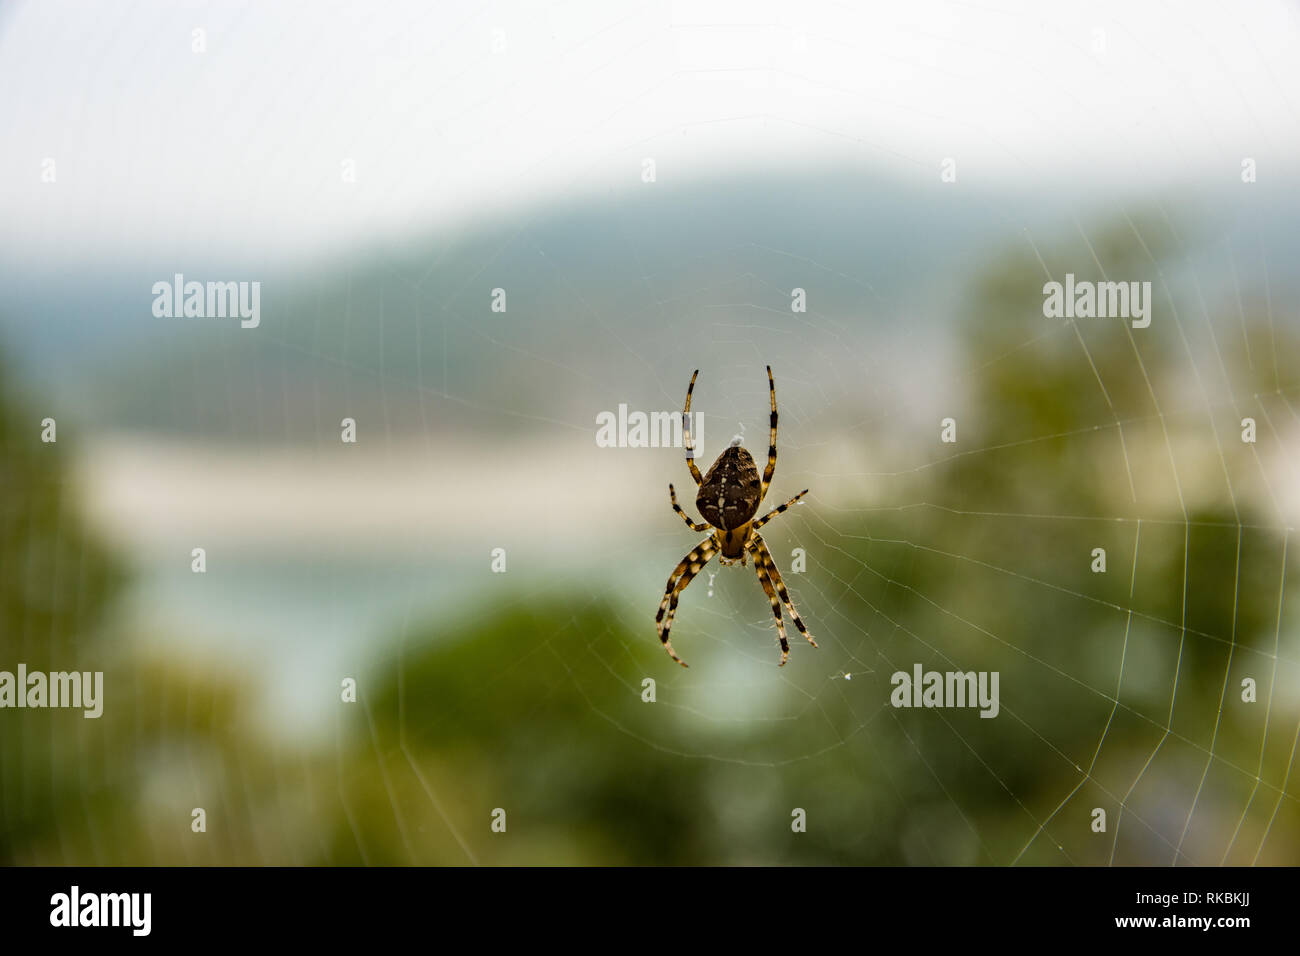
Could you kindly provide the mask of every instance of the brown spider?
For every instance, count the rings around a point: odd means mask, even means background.
[[[692,375],[683,412],[683,440],[687,465],[699,489],[695,503],[707,523],[695,523],[679,505],[671,482],[669,488],[673,508],[693,531],[713,531],[677,565],[670,577],[656,619],[659,636],[669,655],[683,667],[687,666],[673,650],[668,637],[681,593],[715,554],[720,554],[720,564],[744,564],[752,553],[758,578],[770,601],[782,651],[781,667],[788,661],[789,647],[782,619],[781,603],[785,604],[798,630],[813,646],[817,646],[798,615],[770,553],[757,530],[807,494],[807,489],[759,519],[753,520],[772,479],[776,463],[777,409],[771,366],[767,367],[771,400],[769,457],[761,481],[752,455],[735,440],[720,456],[703,478],[694,461],[694,450],[689,428],[691,399],[698,369]]]

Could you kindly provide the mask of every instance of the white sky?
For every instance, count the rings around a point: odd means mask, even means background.
[[[1129,187],[1237,177],[1242,157],[1256,157],[1261,177],[1296,168],[1300,150],[1300,13],[1281,2],[964,3],[917,0],[896,3],[654,2],[485,3],[273,2],[251,4],[42,0],[0,9],[0,249],[39,257],[182,248],[283,256],[428,228],[573,190],[640,187],[641,158],[654,157],[660,185],[752,168],[843,163],[937,184],[941,159],[956,158],[960,183],[1066,187],[1101,180]],[[207,52],[193,53],[191,30],[206,28]],[[40,182],[45,158],[56,160],[57,183]],[[340,163],[355,159],[357,182],[343,183]]]

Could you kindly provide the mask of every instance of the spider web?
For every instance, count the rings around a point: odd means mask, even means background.
[[[803,546],[815,570],[787,576],[795,599],[823,644],[821,654],[795,643],[794,667],[771,678],[773,634],[756,582],[712,565],[684,595],[674,634],[681,652],[692,659],[717,645],[697,671],[649,666],[627,639],[586,640],[565,620],[521,636],[523,656],[545,648],[598,715],[636,743],[673,759],[736,765],[761,775],[808,763],[845,767],[904,806],[918,790],[942,802],[905,858],[935,862],[1259,862],[1277,819],[1293,820],[1296,799],[1287,791],[1296,739],[1293,707],[1276,727],[1277,669],[1296,663],[1283,648],[1289,531],[1264,464],[1251,448],[1230,466],[1225,444],[1248,400],[1281,441],[1270,415],[1295,411],[1279,379],[1272,404],[1210,392],[1197,361],[1211,361],[1232,380],[1203,292],[1193,284],[1212,352],[1195,358],[1175,305],[1168,318],[1184,344],[1193,382],[1153,376],[1129,330],[1089,328],[1087,337],[1124,335],[1154,412],[1142,417],[1120,416],[1106,390],[1106,379],[1077,321],[1044,333],[1031,326],[1012,348],[971,360],[956,382],[1054,336],[1067,342],[1105,401],[1106,416],[1084,419],[1067,431],[948,451],[936,442],[938,414],[926,425],[900,407],[898,386],[877,386],[867,420],[818,426],[859,377],[880,383],[885,366],[917,367],[933,343],[887,337],[884,351],[850,347],[851,329],[814,309],[791,318],[770,305],[788,286],[769,277],[790,261],[861,291],[871,286],[796,251],[753,244],[741,250],[735,273],[691,292],[693,301],[670,340],[699,342],[715,361],[683,355],[674,364],[718,369],[697,391],[697,408],[746,434],[765,434],[762,364],[771,351],[785,358],[778,486],[821,489],[768,533],[775,554]],[[1083,448],[1096,467],[1123,476],[1111,512],[1017,511],[1014,495],[994,510],[976,511],[906,493],[920,474],[942,471],[960,458],[982,460],[1044,444]],[[958,521],[1013,527],[1012,537],[1034,537],[1026,528],[1087,522],[1104,527],[1115,573],[1127,558],[1127,591],[1111,600],[1082,585],[1085,547],[1074,580],[1053,580],[1005,552],[992,558],[948,545],[941,527],[922,530],[906,516],[927,511]],[[969,671],[992,661],[1029,691],[1003,698],[1001,720],[1031,745],[1013,758],[987,742],[1009,733],[946,711],[903,713],[889,706],[885,677],[923,658],[927,667]],[[1216,583],[1233,596],[1232,630],[1221,634],[1188,626],[1188,581],[1193,527],[1235,533],[1229,576]],[[1051,621],[1067,620],[1080,603],[1104,608],[1111,619],[1096,628],[1064,629],[1057,643],[1089,642],[1089,663],[1083,666],[1028,638],[1023,627],[993,629],[980,621],[989,594],[997,601],[1047,605]],[[1187,704],[1178,709],[1184,652],[1189,641],[1226,647],[1209,736],[1185,728]],[[1234,665],[1244,657],[1260,688],[1264,716],[1254,763],[1218,746]],[[1193,471],[1208,463],[1222,472],[1232,520],[1196,520],[1184,497],[1181,458],[1188,431],[1212,438],[1213,455],[1193,459]],[[1242,596],[1242,538],[1248,535],[1277,568],[1247,601],[1273,604],[1272,644],[1239,645],[1235,609]],[[904,425],[888,458],[926,461],[890,471],[838,470],[804,464],[822,446],[882,443],[876,431],[892,418]],[[952,605],[949,588],[913,584],[875,556],[882,545],[942,560],[982,600]],[[996,843],[969,805],[980,786],[952,768],[954,756],[987,776],[989,785],[1016,813],[1021,838]],[[620,593],[647,579],[639,538],[617,548],[598,533],[579,540],[600,566],[642,569],[591,588]],[[1061,705],[1062,688],[1093,704],[1089,747],[1057,743],[1041,715]],[[1145,525],[1148,546],[1177,567],[1170,613],[1139,591]],[[618,680],[633,699],[638,679],[628,668],[655,675],[663,686],[654,709],[611,710],[604,701],[609,681]],[[691,544],[663,506],[644,524],[666,540],[659,578]],[[665,276],[645,273],[647,328],[659,333],[667,298],[655,293]],[[1139,644],[1143,643],[1157,692],[1125,693]],[[1130,454],[1168,456],[1164,482],[1134,479]],[[1249,485],[1252,470],[1259,476],[1254,495],[1272,521],[1244,521],[1236,485]],[[935,611],[929,629],[888,607],[891,590]],[[626,630],[644,643],[648,615],[633,603],[617,613]],[[755,343],[757,337],[782,342],[792,334],[789,321],[808,344],[791,371],[791,351]],[[883,752],[872,736],[888,720],[907,753]],[[730,727],[769,723],[779,732],[759,746]],[[902,514],[892,538],[872,534],[873,514]],[[1107,752],[1117,720],[1137,725],[1116,757]],[[670,479],[684,485],[679,452],[655,452]],[[1047,769],[1051,786],[1016,784],[1027,768]],[[1096,834],[1087,811],[1099,806],[1111,812],[1110,828]],[[627,343],[629,358],[649,362],[656,346]],[[1162,660],[1149,646],[1175,638],[1172,660]],[[558,586],[543,581],[521,604],[535,603]],[[568,477],[575,482],[599,468],[590,457]],[[1033,239],[1024,242],[1049,279],[1053,277]],[[648,457],[645,452],[622,448],[592,454]],[[1182,393],[1177,408],[1160,403],[1166,389]],[[1248,785],[1249,793],[1233,802],[1233,783]],[[1120,212],[1142,246],[1142,233],[1121,207]],[[940,726],[951,738],[947,746],[932,741]],[[571,277],[556,273],[557,287],[573,289]],[[619,512],[620,528],[635,525],[630,513]],[[727,441],[710,427],[714,450]],[[727,411],[712,412],[718,390]],[[1205,702],[1193,697],[1193,723]],[[509,241],[528,243],[526,228]]]
[[[836,666],[829,670],[802,648],[795,650],[795,662],[814,674],[794,679],[784,672],[778,677],[791,691],[777,715],[755,715],[752,703],[735,697],[770,697],[760,679],[747,675],[731,679],[675,675],[659,706],[683,711],[683,722],[715,726],[737,720],[774,720],[792,743],[757,755],[699,746],[690,734],[665,734],[643,720],[632,726],[606,713],[622,733],[683,760],[702,759],[776,770],[802,761],[861,760],[842,752],[856,746],[869,748],[872,729],[879,721],[892,720],[912,753],[904,763],[945,799],[979,848],[973,858],[952,855],[963,840],[951,840],[941,849],[928,845],[929,860],[941,862],[1011,862],[1052,860],[1053,852],[1069,862],[1161,862],[1196,863],[1235,861],[1258,862],[1282,807],[1292,816],[1296,798],[1287,792],[1296,736],[1282,731],[1282,760],[1273,763],[1271,779],[1263,777],[1273,715],[1278,666],[1294,666],[1294,660],[1278,654],[1285,621],[1286,559],[1290,533],[1282,518],[1271,524],[1244,524],[1228,478],[1237,544],[1233,557],[1231,584],[1234,604],[1240,599],[1241,539],[1245,533],[1262,534],[1281,559],[1274,586],[1276,605],[1272,646],[1239,648],[1235,633],[1213,634],[1187,627],[1185,570],[1191,562],[1190,531],[1193,525],[1224,526],[1194,521],[1187,510],[1167,426],[1167,415],[1204,417],[1202,424],[1215,437],[1216,457],[1225,477],[1230,473],[1210,398],[1200,382],[1201,402],[1168,413],[1160,408],[1155,385],[1149,387],[1156,421],[1170,458],[1170,480],[1178,504],[1174,516],[1124,513],[1082,514],[1014,511],[1014,502],[997,512],[970,512],[926,499],[856,509],[835,504],[797,509],[790,532],[771,531],[774,552],[782,553],[777,543],[804,545],[811,555],[839,555],[853,576],[827,569],[790,578],[795,599],[827,648],[838,652]],[[986,522],[1076,523],[1085,520],[1120,528],[1132,537],[1128,551],[1113,549],[1116,560],[1129,555],[1128,594],[1119,601],[1103,600],[1088,590],[1049,580],[1009,562],[948,550],[906,534],[887,542],[951,561],[971,588],[1015,602],[1024,588],[1067,614],[1075,601],[1100,604],[1115,613],[1114,631],[1122,635],[1117,656],[1103,655],[1103,663],[1113,669],[1112,687],[1076,675],[1038,650],[1021,647],[1022,631],[996,632],[981,624],[979,615],[948,608],[923,590],[901,582],[869,557],[871,546],[881,542],[869,534],[847,534],[839,527],[853,514],[929,509]],[[1026,793],[1014,783],[1017,772],[983,755],[977,734],[980,725],[940,711],[925,715],[952,736],[969,758],[1021,812],[1025,838],[1014,854],[991,842],[966,810],[966,795],[948,780],[946,761],[932,759],[925,738],[936,731],[885,705],[886,691],[870,677],[907,669],[917,655],[950,670],[968,670],[994,651],[1022,656],[1029,663],[1019,678],[1042,690],[1060,682],[1071,685],[1105,705],[1090,753],[1066,752],[1036,727],[1039,709],[1057,704],[1051,694],[1026,695],[1021,704],[1004,702],[1002,719],[1037,743],[1038,751],[1023,760],[1057,765],[1060,800],[1053,805],[1042,804],[1042,793]],[[679,649],[704,639],[724,643],[726,652],[762,668],[762,655],[771,649],[771,625],[755,597],[718,586],[725,603],[719,609],[710,573],[707,598],[700,598],[704,577],[684,599],[675,632]],[[791,489],[806,484],[825,488],[880,479],[905,479],[921,471],[941,469],[957,456],[993,456],[1006,449],[1006,443],[935,456],[932,433],[899,453],[933,460],[893,472],[804,471],[799,468],[800,453],[832,438],[816,434],[816,414],[790,400],[790,385],[785,387],[782,452],[778,473]],[[1182,651],[1188,639],[1228,644],[1213,730],[1208,740],[1176,731]],[[1216,751],[1235,654],[1248,654],[1259,672],[1265,715],[1255,765]],[[1176,662],[1167,684],[1167,712],[1150,714],[1126,698],[1124,687],[1135,618],[1177,636]],[[1144,610],[1137,593],[1144,523],[1182,532],[1180,561],[1185,571],[1179,615],[1169,618]],[[1199,805],[1211,795],[1206,786],[1213,770],[1217,786],[1231,790],[1220,774],[1249,783],[1250,791],[1229,831],[1210,826],[1202,852],[1217,840],[1221,856],[1187,857],[1183,851]],[[1009,444],[1022,447],[1044,442],[1090,441],[1102,429],[1120,439],[1112,445],[1109,465],[1122,472],[1134,506],[1138,499],[1123,438],[1124,427],[1141,424],[1112,415],[1063,434],[1028,435]],[[1143,783],[1162,773],[1161,753],[1172,741],[1203,764],[1190,797],[1159,792],[1143,797]],[[1154,742],[1138,747],[1138,767],[1098,772],[1117,713],[1138,721],[1155,734]],[[862,582],[898,587],[936,610],[945,625],[920,634],[893,616]],[[762,323],[774,310],[752,302],[727,299],[720,307],[746,314],[745,333],[786,333],[788,329]],[[1078,810],[1080,790],[1089,789],[1086,808],[1099,805],[1112,808],[1111,839],[1097,839]],[[872,771],[884,776],[898,801],[918,785],[897,772],[898,759],[870,760]],[[1099,391],[1106,387],[1076,323],[1054,333],[1076,339],[1080,357],[1095,374]],[[708,323],[716,347],[730,351],[736,322]],[[837,337],[833,321],[813,313],[804,327],[810,334]],[[1237,849],[1243,826],[1254,809],[1254,847]],[[755,249],[753,256],[792,257],[818,268],[820,264],[788,250]],[[750,407],[761,410],[761,389],[740,385],[738,372],[724,377],[748,392]],[[749,363],[737,363],[733,351],[721,368],[757,370],[763,357],[754,353]],[[911,652],[889,648],[887,640],[901,632],[914,642]],[[1129,841],[1126,861],[1121,839],[1125,826],[1143,831],[1141,839]],[[613,564],[635,560],[633,552],[601,552]],[[815,410],[825,401],[824,389],[807,388]],[[768,262],[732,279],[746,280],[771,269]],[[1277,506],[1262,465],[1255,459],[1270,504]],[[1281,408],[1295,414],[1283,388],[1277,389]],[[618,652],[592,645],[587,652],[612,657]],[[1226,404],[1240,414],[1243,400],[1229,395]],[[878,417],[886,419],[899,410],[886,402]],[[716,291],[725,294],[731,283],[723,279]],[[708,666],[727,668],[715,655]],[[1074,811],[1073,830],[1062,818]],[[1022,344],[1032,344],[1041,336],[1032,333]],[[1166,820],[1171,806],[1180,807],[1176,816]],[[865,436],[871,422],[857,427]],[[1293,712],[1282,726],[1293,727]],[[696,290],[705,297],[716,290]],[[562,629],[547,639],[560,639]]]
[[[614,381],[653,368],[655,408],[674,409],[689,367],[705,368],[695,407],[742,436],[762,436],[763,364],[777,364],[784,417],[772,506],[807,484],[812,499],[767,529],[773,552],[786,558],[794,545],[806,549],[813,571],[787,577],[793,596],[823,644],[819,655],[796,643],[791,668],[771,676],[773,629],[754,581],[712,565],[683,596],[673,638],[698,670],[647,667],[630,644],[571,635],[563,621],[529,636],[523,654],[542,642],[600,717],[635,742],[678,761],[736,764],[752,782],[804,763],[834,768],[862,788],[832,796],[857,811],[891,803],[894,814],[917,798],[929,804],[903,857],[916,862],[1260,862],[1279,818],[1293,829],[1297,799],[1288,789],[1299,728],[1292,699],[1279,709],[1278,670],[1296,666],[1286,607],[1289,524],[1260,455],[1246,448],[1258,476],[1254,482],[1224,450],[1244,412],[1258,407],[1269,433],[1285,447],[1290,439],[1271,416],[1296,414],[1285,382],[1275,375],[1273,395],[1239,394],[1220,340],[1237,333],[1222,325],[1186,259],[1176,281],[1153,256],[1143,266],[1168,308],[1161,316],[1182,343],[1183,374],[1156,380],[1127,324],[1096,329],[1028,321],[1003,352],[963,357],[955,383],[1055,336],[1074,341],[1107,410],[1059,433],[1022,432],[1005,442],[946,450],[935,442],[941,407],[960,400],[960,391],[935,396],[929,421],[904,407],[917,396],[887,373],[889,368],[921,369],[941,346],[875,296],[870,273],[850,273],[803,248],[744,242],[636,273],[645,258],[631,234],[620,251],[643,291],[621,304],[643,334],[608,329]],[[906,493],[914,476],[942,471],[958,458],[989,459],[1044,443],[1083,449],[1126,489],[1095,514],[1018,509],[1015,495],[1004,496],[996,511],[974,511]],[[1037,536],[1030,528],[1091,522],[1105,528],[1115,575],[1127,570],[1127,591],[1110,600],[1076,579],[1052,580],[1003,552],[998,557],[952,549],[931,527],[913,532],[907,516],[926,511]],[[1272,588],[1247,598],[1275,604],[1271,645],[1240,645],[1235,629],[1217,634],[1188,627],[1188,582],[1194,526],[1235,532],[1230,586],[1234,608],[1242,598],[1242,537],[1275,559]],[[997,727],[946,711],[907,714],[889,706],[885,677],[921,658],[942,670],[1005,669],[1022,686],[1005,697]],[[950,605],[951,588],[910,584],[879,557],[883,545],[943,561],[966,586],[988,600],[1047,605],[1061,644],[1088,641],[1090,664],[1073,663],[1024,633],[983,625],[979,602]],[[1226,647],[1210,734],[1186,730],[1183,660],[1189,641]],[[1260,685],[1262,719],[1255,761],[1222,750],[1220,735],[1242,657]],[[1125,336],[1150,401],[1147,415],[1125,418],[1106,390],[1113,371],[1095,360],[1087,340],[1098,335]],[[820,447],[880,443],[882,424],[893,421],[895,471],[849,470],[806,463]],[[1232,522],[1198,521],[1184,498],[1184,475],[1207,464],[1222,471]],[[1181,592],[1171,614],[1143,594],[1143,527],[1151,550],[1182,565]],[[1061,704],[1062,687],[1092,702],[1087,748],[1057,743],[1044,715]],[[634,696],[636,667],[658,675],[660,698],[639,714],[605,707],[600,681],[618,680]],[[783,308],[792,284],[818,290],[841,284],[859,307],[852,317],[812,308],[802,315]],[[595,533],[581,539],[603,567],[644,568],[640,534],[619,548]],[[692,544],[662,506],[651,540],[663,539],[659,578]],[[598,313],[581,295],[582,274],[566,272],[541,244],[535,248],[576,313]],[[1151,496],[1151,478],[1134,478],[1129,443],[1144,456],[1166,456],[1169,472]],[[1126,689],[1143,643],[1161,707]],[[1171,431],[1209,434],[1214,451],[1189,466]],[[1071,630],[1068,616],[1087,603],[1104,607],[1112,619],[1100,629]],[[849,821],[822,805],[849,846],[864,844],[870,823]],[[927,628],[889,606],[895,593],[935,612]],[[1252,484],[1266,522],[1244,521],[1236,484]],[[1211,353],[1194,352],[1181,306],[1201,318]],[[657,597],[644,573],[592,584],[592,593],[636,586]],[[628,632],[648,635],[648,613],[635,603],[618,612]],[[825,418],[865,397],[873,412],[853,423]],[[893,537],[876,537],[871,518],[883,511],[902,516]],[[1043,269],[1037,281],[1060,279],[1025,229],[1023,244]],[[1110,206],[1145,250],[1149,244],[1125,202]],[[766,722],[778,729],[759,744],[729,728]],[[1104,281],[1108,278],[1087,230],[1076,221],[1073,228]],[[1024,736],[1028,746],[1014,757],[987,742],[1008,735]],[[1149,644],[1174,637],[1173,665],[1151,656]],[[659,453],[666,479],[684,484],[680,462]],[[1099,834],[1089,826],[1093,806],[1109,811],[1109,826]],[[716,425],[699,453],[706,463],[720,446]],[[882,724],[893,724],[894,751],[874,739]],[[1012,813],[987,814],[988,790]],[[1136,724],[1119,746],[1112,755],[1119,723]],[[529,246],[527,223],[506,241]],[[621,527],[633,526],[631,486]],[[560,366],[563,358],[540,349],[533,355]],[[475,321],[449,304],[454,321]],[[663,342],[680,345],[666,362]]]

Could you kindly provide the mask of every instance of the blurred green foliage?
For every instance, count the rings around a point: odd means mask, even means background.
[[[62,448],[76,437],[71,422],[56,422],[54,436],[65,442],[42,442],[43,421],[51,412],[32,408],[12,392],[4,354],[0,354],[0,561],[0,669],[14,672],[21,661],[34,670],[95,669],[90,662],[104,660],[104,652],[93,644],[98,624],[123,578],[103,547],[86,532],[77,517],[74,490],[68,486]],[[0,861],[10,858],[19,842],[47,839],[79,801],[82,771],[70,737],[73,717],[69,712],[39,714],[52,719],[45,728],[23,720],[24,712],[0,710]]]

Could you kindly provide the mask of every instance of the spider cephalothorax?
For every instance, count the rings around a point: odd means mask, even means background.
[[[687,465],[699,488],[695,504],[707,523],[695,523],[678,504],[673,486],[669,486],[672,506],[692,530],[713,532],[683,559],[670,576],[656,619],[660,639],[671,658],[686,666],[673,650],[668,637],[681,592],[716,553],[723,564],[745,563],[752,554],[756,572],[772,607],[782,651],[781,666],[788,660],[789,648],[782,618],[781,605],[785,605],[799,631],[813,646],[817,646],[797,613],[769,551],[757,529],[806,495],[807,489],[759,519],[754,518],[773,477],[776,462],[777,410],[771,367],[767,367],[771,404],[769,457],[761,479],[752,455],[736,441],[727,448],[703,477],[694,461],[694,451],[689,429],[691,399],[698,370],[692,375],[683,412],[683,433]]]

